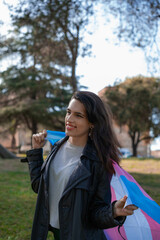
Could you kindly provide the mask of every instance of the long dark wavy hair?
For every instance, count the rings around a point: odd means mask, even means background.
[[[112,127],[112,114],[110,109],[107,105],[105,106],[102,100],[97,95],[92,92],[86,91],[76,91],[72,97],[72,99],[74,99],[78,100],[84,105],[86,112],[88,120],[88,121],[94,125],[94,127],[92,130],[91,138],[94,144],[100,159],[104,165],[107,171],[111,173],[111,174],[115,173],[112,163],[112,160],[119,164],[120,160],[119,156],[120,154],[119,149],[118,151],[119,144]]]

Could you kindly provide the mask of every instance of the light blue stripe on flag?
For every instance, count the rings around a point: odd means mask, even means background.
[[[129,181],[125,176],[121,175],[120,177],[125,185],[127,189],[129,196],[133,204],[134,204],[145,212],[153,219],[160,224],[160,206],[154,201],[146,197],[139,188],[136,184],[136,183]]]
[[[54,143],[58,141],[64,137],[65,137],[65,132],[54,131],[48,130],[47,131],[47,135],[46,140],[48,140],[53,146],[54,144]]]

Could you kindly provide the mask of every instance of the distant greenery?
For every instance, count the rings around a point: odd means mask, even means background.
[[[36,201],[36,194],[31,190],[30,183],[30,179],[28,171],[28,166],[24,163],[20,163],[19,160],[4,160],[0,159],[0,204],[1,208],[0,213],[0,224],[1,228],[0,235],[0,240],[30,240],[30,236],[31,232],[32,224]],[[127,159],[122,161],[122,165],[128,172],[132,172],[132,174],[135,178],[140,184],[157,203],[160,204],[160,160],[143,160]],[[53,240],[53,236],[50,232],[47,240]],[[148,173],[150,168],[153,173]]]
[[[137,76],[136,77],[128,78],[123,82],[119,83],[112,87],[108,87],[105,94],[107,103],[109,104],[113,113],[114,119],[119,126],[127,126],[128,130],[128,135],[131,141],[132,149],[133,156],[137,156],[137,152],[138,146],[141,141],[150,142],[150,140],[160,136],[160,78],[149,77]]]
[[[90,44],[86,44],[83,40],[83,36],[85,32],[85,28],[88,23],[88,17],[92,15],[92,1],[83,2],[79,1],[63,1],[23,0],[16,3],[15,8],[8,3],[9,11],[11,18],[12,30],[0,39],[0,63],[6,60],[6,57],[15,60],[5,66],[7,68],[0,72],[1,85],[0,88],[0,123],[4,125],[6,130],[14,137],[17,130],[18,126],[23,125],[30,130],[32,134],[37,133],[40,126],[47,127],[51,127],[57,130],[63,130],[64,125],[63,120],[65,114],[65,110],[72,94],[81,87],[79,83],[79,78],[76,73],[77,59],[79,55],[84,56],[89,54]]]

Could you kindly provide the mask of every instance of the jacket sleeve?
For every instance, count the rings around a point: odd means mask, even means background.
[[[116,202],[111,203],[111,196],[110,183],[109,178],[107,173],[103,167],[102,166],[99,170],[97,175],[98,179],[98,183],[97,185],[95,194],[91,202],[90,209],[90,220],[95,227],[101,229],[105,229],[123,225],[124,221],[125,221],[126,217],[121,217],[113,218],[113,207],[115,203]]]
[[[43,163],[43,149],[41,148],[39,149],[35,149],[27,151],[27,157],[29,169],[31,181],[31,185],[34,192],[37,193],[38,193],[39,183],[40,183],[41,171],[41,167]]]

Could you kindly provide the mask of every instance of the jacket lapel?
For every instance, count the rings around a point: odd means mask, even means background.
[[[75,169],[71,175],[67,184],[62,195],[62,197],[69,191],[74,187],[76,187],[76,186],[84,189],[88,189],[87,182],[88,181],[83,181],[86,179],[90,177],[91,176],[91,172],[88,169],[90,168],[85,166],[85,162],[83,165],[83,158],[87,159],[89,165],[90,165],[89,163],[90,159],[92,161],[98,161],[99,163],[99,160],[97,156],[97,153],[93,144],[92,140],[89,137],[86,145],[84,149],[80,160],[78,165]]]
[[[71,189],[81,183],[82,184],[78,186],[81,188],[88,189],[88,186],[86,186],[87,181],[83,181],[91,176],[91,172],[86,168],[85,164],[83,164],[83,158],[87,158],[89,162],[90,160],[95,161],[99,161],[97,158],[97,154],[93,145],[92,141],[89,138],[88,141],[84,149],[80,160],[78,165],[74,170],[70,177],[68,182],[64,190],[62,197]],[[51,152],[48,156],[46,160],[43,164],[41,170],[42,172],[45,168],[44,180],[48,183],[49,169],[50,163],[53,158],[54,160],[55,155],[61,146],[68,138],[68,136],[64,138],[56,143],[53,148]]]
[[[78,187],[86,189],[89,187],[87,186],[86,186],[84,181],[83,180],[87,179],[91,174],[89,170],[85,167],[81,160],[80,160],[78,165],[75,169],[71,175],[67,184],[64,190],[62,197],[69,191],[74,187],[75,187],[81,183],[82,184]]]
[[[66,137],[56,143],[54,145],[51,151],[44,162],[41,168],[41,171],[42,173],[46,165],[47,171],[48,171],[49,164],[51,160],[51,158],[52,160],[60,147],[68,138],[69,137]]]

